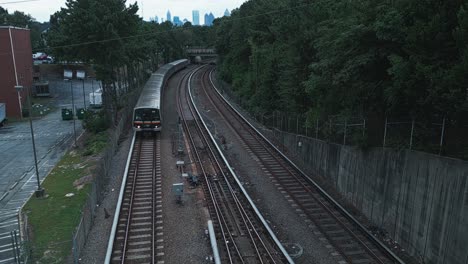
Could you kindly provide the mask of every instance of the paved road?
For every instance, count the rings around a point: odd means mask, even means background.
[[[0,264],[7,263],[14,263],[10,232],[18,228],[18,211],[37,188],[37,183],[35,171],[29,122],[24,121],[6,125],[0,129]],[[74,140],[73,121],[63,121],[61,117],[61,107],[72,108],[70,82],[61,80],[52,80],[49,84],[54,97],[51,103],[56,106],[57,110],[40,119],[33,120],[33,124],[39,171],[41,182],[60,159]],[[75,108],[80,108],[84,106],[82,81],[73,81],[73,91]],[[96,82],[87,81],[85,83],[85,95],[89,94],[92,90],[97,88]],[[75,120],[76,137],[82,133],[81,120]]]

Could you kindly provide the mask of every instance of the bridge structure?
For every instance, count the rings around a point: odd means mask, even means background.
[[[186,49],[186,53],[189,58],[192,62],[198,63],[204,60],[212,58],[216,58],[217,56],[216,50],[214,48],[198,47],[187,47]]]

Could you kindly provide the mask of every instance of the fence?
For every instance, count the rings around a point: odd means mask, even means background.
[[[338,144],[359,146],[363,148],[372,147],[386,147],[400,149],[408,149],[421,151],[439,155],[468,160],[468,136],[468,120],[455,120],[442,116],[434,116],[431,120],[405,119],[398,117],[390,117],[383,118],[377,117],[331,116],[324,118],[312,118],[304,114],[295,114],[276,111],[269,113],[261,113],[255,112],[250,107],[247,102],[233,92],[228,84],[217,80],[217,85],[221,92],[237,104],[248,111],[251,117],[268,128],[296,134]]]
[[[117,125],[112,130],[109,139],[107,147],[102,156],[100,162],[93,173],[95,176],[89,193],[89,197],[85,205],[82,210],[82,214],[80,222],[72,236],[72,254],[74,263],[79,263],[79,259],[80,255],[92,226],[96,212],[96,205],[102,201],[102,194],[111,177],[110,173],[112,166],[112,159],[119,146],[119,140],[127,127],[133,111],[133,107],[138,99],[140,89],[136,89],[138,90],[125,98],[127,98],[126,104],[121,113],[121,117]]]
[[[71,240],[59,242],[68,244],[71,242],[72,248],[72,257],[74,263],[78,263],[80,255],[84,247],[88,235],[92,227],[96,212],[96,205],[102,201],[103,197],[103,192],[108,183],[111,178],[110,172],[112,167],[112,160],[115,153],[118,149],[120,138],[129,126],[129,121],[132,115],[134,106],[138,99],[142,87],[141,84],[138,88],[128,93],[125,98],[122,109],[117,113],[118,122],[112,123],[113,128],[109,130],[109,138],[106,149],[103,151],[102,156],[93,172],[94,177],[91,186],[87,201],[81,210],[81,215],[79,223],[75,230],[71,235]],[[28,237],[30,232],[26,214],[21,213],[22,221],[21,227],[22,231],[22,241],[20,245],[21,248],[20,263],[28,263],[34,261],[34,249],[32,248]],[[143,84],[144,82],[139,82]]]

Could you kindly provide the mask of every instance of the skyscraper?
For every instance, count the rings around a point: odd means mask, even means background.
[[[174,16],[173,19],[173,24],[177,26],[181,26],[182,25],[182,21],[180,20],[179,16]]]
[[[194,10],[192,11],[193,21],[193,25],[200,25],[199,18],[199,12],[198,10]]]
[[[204,24],[205,26],[209,26],[208,21],[209,20],[208,15],[209,14],[205,13],[204,18]]]
[[[228,16],[229,18],[230,14],[230,13],[228,9],[226,9],[224,13],[224,16]]]
[[[170,11],[168,9],[167,14],[166,21],[172,22],[171,15]]]
[[[205,14],[204,19],[205,17],[205,25],[208,26],[212,26],[213,24],[214,19],[214,15],[210,12],[210,14]]]

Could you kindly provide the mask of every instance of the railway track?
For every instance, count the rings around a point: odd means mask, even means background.
[[[128,177],[126,183],[115,237],[112,250],[111,263],[163,263],[161,258],[164,254],[158,238],[163,234],[159,231],[162,227],[162,213],[160,201],[161,197],[160,145],[159,134],[147,136],[137,133],[127,173]]]
[[[404,263],[383,244],[375,238],[358,222],[314,182],[282,154],[242,117],[224,99],[219,93],[212,82],[212,70],[205,69],[210,74],[205,74],[201,81],[203,90],[198,93],[204,93],[220,115],[224,118],[226,122],[239,137],[244,147],[282,193],[297,206],[297,210],[301,216],[305,217],[314,224],[346,261],[350,263]]]
[[[210,137],[206,128],[201,121],[188,92],[191,88],[185,89],[186,85],[180,85],[177,102],[181,119],[189,143],[192,158],[197,165],[197,170],[204,182],[203,186],[209,212],[215,228],[218,244],[221,248],[220,253],[222,263],[287,263],[292,261],[282,247],[271,238],[263,223],[259,222],[257,212],[253,210],[234,178],[232,171],[228,168]],[[196,71],[185,77],[185,81],[190,88],[190,83]],[[203,66],[196,70],[202,70]]]

